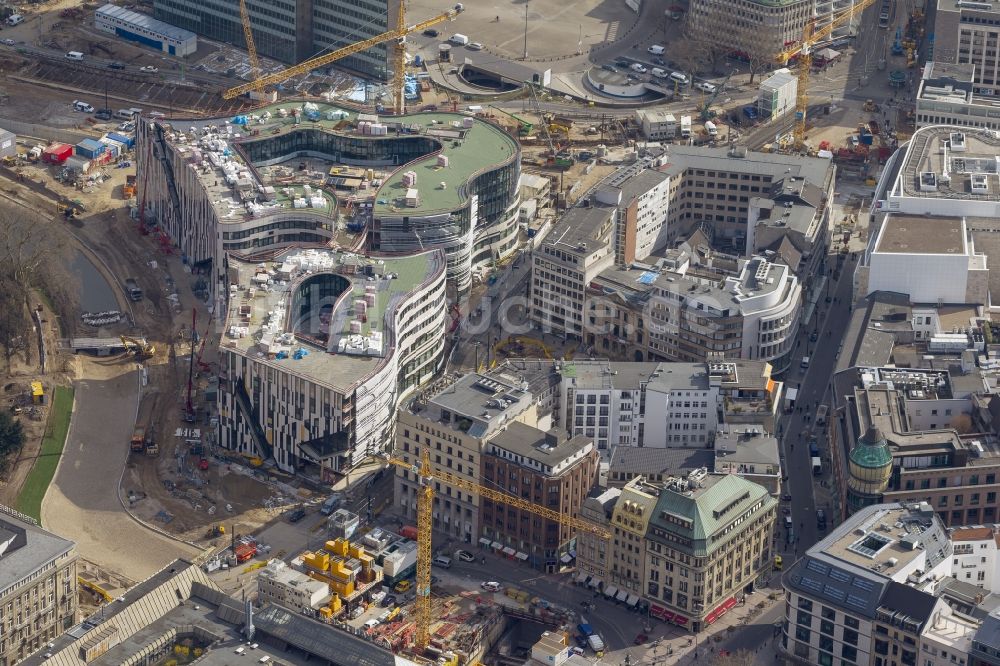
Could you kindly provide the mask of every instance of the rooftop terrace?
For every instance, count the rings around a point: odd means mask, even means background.
[[[394,344],[393,316],[396,308],[405,297],[444,270],[444,258],[438,250],[405,257],[371,258],[344,252],[310,249],[284,251],[274,262],[254,263],[231,259],[230,267],[237,277],[231,288],[230,307],[226,315],[226,335],[222,346],[251,357],[258,356],[276,367],[287,367],[319,384],[343,391],[373,373],[390,353]]]
[[[375,194],[375,213],[386,214],[401,211],[412,215],[459,209],[468,199],[465,184],[477,174],[515,158],[519,150],[517,142],[502,129],[482,120],[458,113],[427,113],[381,118],[331,104],[283,102],[258,109],[252,114],[230,118],[179,120],[164,123],[166,141],[178,148],[196,170],[220,217],[232,223],[291,207],[295,197],[281,192],[281,186],[275,186],[273,194],[263,191],[269,185],[255,167],[300,160],[298,149],[289,146],[284,153],[255,164],[248,164],[248,144],[271,142],[298,131],[318,131],[349,138],[348,148],[328,156],[328,165],[355,164],[393,170]],[[429,140],[424,155],[404,165],[394,163],[400,153],[389,142]],[[399,198],[405,197],[404,172],[416,172],[419,197],[415,205],[403,205]],[[314,210],[308,197],[300,213],[330,215],[333,198],[327,195],[327,205]],[[385,151],[359,147],[359,141],[385,144]],[[447,166],[442,165],[436,154],[447,157]],[[325,183],[325,169],[318,180]]]

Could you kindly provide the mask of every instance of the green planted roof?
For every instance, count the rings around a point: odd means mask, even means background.
[[[867,468],[879,468],[891,465],[892,455],[887,442],[879,429],[871,426],[860,439],[850,453],[850,459],[856,465]]]

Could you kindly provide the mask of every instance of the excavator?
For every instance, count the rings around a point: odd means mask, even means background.
[[[133,354],[139,360],[151,358],[155,353],[155,347],[144,340],[122,335],[120,338],[126,351]]]

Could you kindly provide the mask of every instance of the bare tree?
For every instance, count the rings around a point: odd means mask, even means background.
[[[755,655],[748,650],[739,650],[735,652],[723,651],[714,654],[708,663],[712,666],[753,666]]]
[[[0,345],[4,346],[8,363],[14,353],[29,348],[32,342],[30,313],[32,292],[37,289],[45,294],[64,321],[73,321],[69,315],[73,298],[69,291],[70,280],[65,268],[67,253],[61,235],[52,233],[52,222],[27,209],[12,203],[0,202]]]
[[[714,62],[717,56],[718,48],[710,41],[694,35],[686,31],[681,38],[671,43],[670,58],[685,71],[691,73],[698,73],[714,69]]]
[[[967,413],[960,413],[951,420],[950,426],[960,434],[968,434],[973,432],[973,424],[971,416]]]

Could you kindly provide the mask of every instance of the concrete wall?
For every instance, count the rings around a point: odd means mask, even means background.
[[[56,128],[0,117],[0,127],[15,133],[20,137],[28,137],[51,141],[63,142],[73,145],[87,138],[96,139],[101,135],[97,133],[89,133],[66,128]]]

